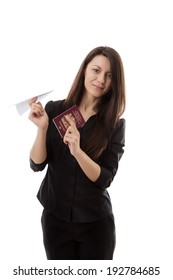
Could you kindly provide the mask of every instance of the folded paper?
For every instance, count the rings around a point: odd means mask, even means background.
[[[18,114],[21,115],[25,113],[30,107],[29,106],[29,101],[34,97],[27,99],[16,104],[15,104]],[[37,99],[37,101],[39,101],[46,97],[46,96],[52,92],[54,91],[52,90],[48,92],[42,94],[36,95]]]

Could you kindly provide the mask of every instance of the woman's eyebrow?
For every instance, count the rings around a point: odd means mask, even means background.
[[[101,67],[97,65],[93,65],[93,67],[98,67],[99,69],[103,69]],[[109,71],[106,72],[108,73],[112,73],[110,69]]]
[[[101,69],[101,67],[97,65],[92,65],[95,66]]]

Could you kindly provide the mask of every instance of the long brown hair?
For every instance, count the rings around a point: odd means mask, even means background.
[[[110,138],[110,132],[112,128],[118,125],[119,120],[121,116],[124,112],[126,103],[125,92],[125,82],[123,64],[120,56],[117,51],[112,48],[100,46],[90,51],[82,63],[76,76],[73,83],[65,102],[66,106],[70,107],[75,104],[79,105],[81,101],[84,91],[84,75],[86,67],[91,60],[97,55],[103,55],[107,57],[110,61],[112,77],[110,90],[102,97],[97,105],[97,122],[96,126],[87,140],[86,138],[86,144],[84,148],[84,151],[95,160],[97,160],[101,154],[106,148],[109,142]]]

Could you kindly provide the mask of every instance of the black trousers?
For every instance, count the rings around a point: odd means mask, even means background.
[[[115,247],[116,240],[115,235],[115,227],[113,214],[110,215],[96,222],[88,223],[81,223],[65,222],[58,219],[53,215],[49,213],[45,210],[43,210],[42,219],[41,218],[43,233],[43,238],[46,254],[48,260],[112,260]]]

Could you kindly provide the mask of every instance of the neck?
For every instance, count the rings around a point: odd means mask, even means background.
[[[96,109],[95,108],[98,101],[98,100],[99,99],[90,97],[86,94],[84,94],[84,95],[79,106],[82,111],[89,112],[93,114],[97,113],[96,112]]]
[[[95,108],[96,108],[96,105],[98,101],[97,99],[88,97],[87,94],[84,94],[84,95],[79,106],[79,108],[86,122],[91,116],[92,116],[96,114],[97,112]]]

